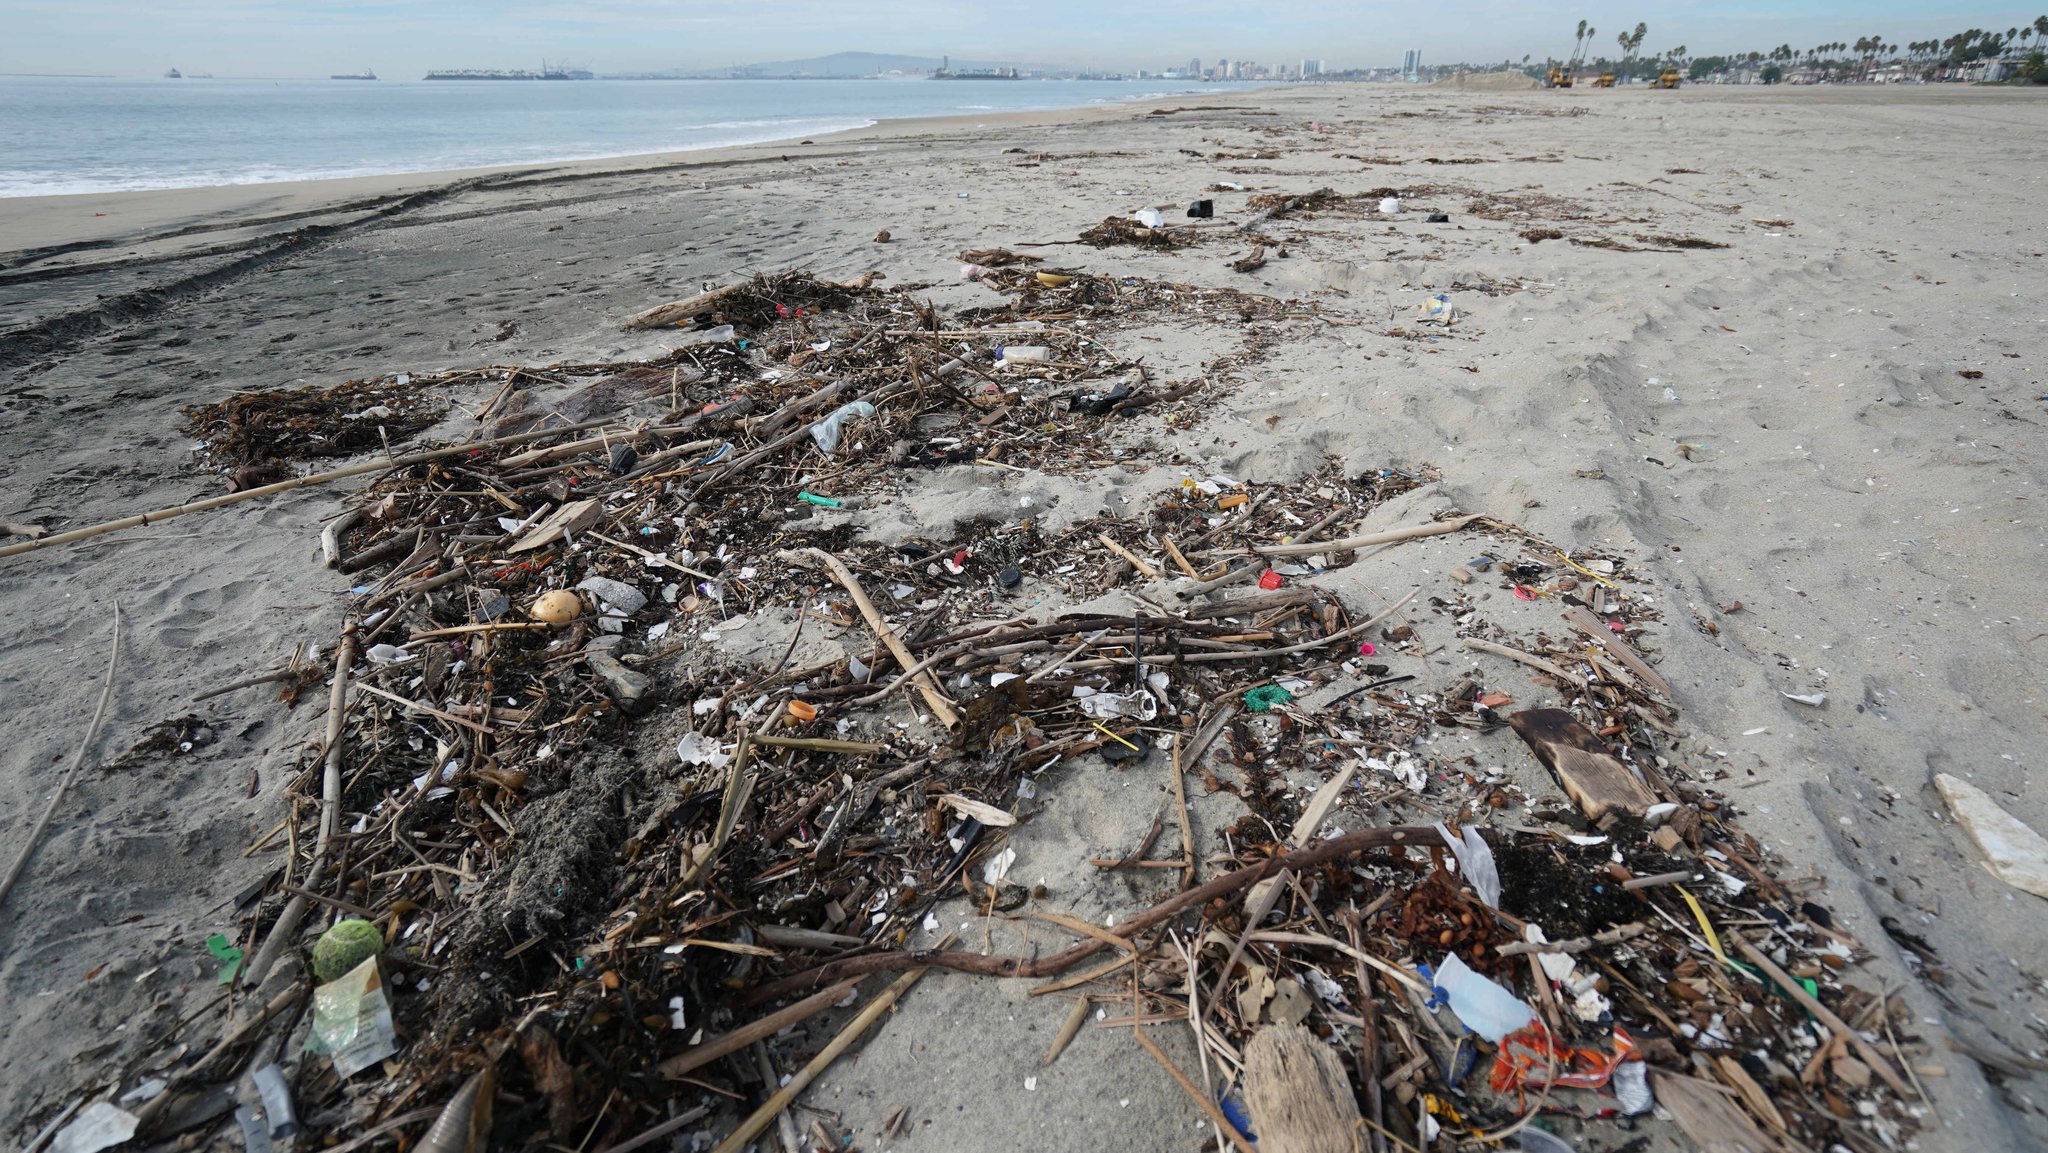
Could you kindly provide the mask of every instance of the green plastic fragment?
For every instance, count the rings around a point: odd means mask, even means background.
[[[213,934],[205,940],[210,953],[225,964],[217,979],[217,985],[225,986],[233,982],[239,973],[244,957],[244,952],[232,946],[229,938],[222,934]]]
[[[842,502],[833,498],[825,497],[806,492],[800,492],[798,500],[822,507],[837,509],[842,507]]]
[[[1255,713],[1264,713],[1270,711],[1274,706],[1290,702],[1295,698],[1288,689],[1278,685],[1266,685],[1247,691],[1244,700],[1246,710]]]

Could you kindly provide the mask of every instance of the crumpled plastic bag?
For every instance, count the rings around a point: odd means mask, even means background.
[[[1534,1011],[1516,996],[1483,975],[1472,970],[1454,952],[1447,955],[1435,972],[1433,984],[1447,996],[1449,1006],[1465,1026],[1490,1042],[1500,1043],[1502,1039],[1527,1027],[1535,1018]]]
[[[338,979],[315,988],[313,1026],[307,1044],[307,1050],[331,1057],[338,1076],[344,1080],[392,1055],[397,1049],[395,1029],[377,958],[371,958]]]
[[[866,401],[855,401],[844,405],[810,427],[809,431],[812,438],[821,450],[828,454],[834,453],[842,440],[844,425],[850,420],[875,416],[877,411],[874,405]]]
[[[1461,839],[1454,837],[1445,823],[1439,822],[1436,829],[1455,854],[1463,879],[1489,908],[1498,908],[1501,885],[1493,853],[1475,826],[1463,826]]]

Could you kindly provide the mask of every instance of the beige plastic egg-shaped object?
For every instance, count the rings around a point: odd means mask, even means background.
[[[566,590],[554,590],[544,594],[535,600],[529,610],[530,615],[537,621],[559,626],[576,619],[582,613],[583,605],[576,593]]]

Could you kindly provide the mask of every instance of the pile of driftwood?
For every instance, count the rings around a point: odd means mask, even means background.
[[[734,1151],[774,1130],[785,1148],[842,1147],[854,1134],[789,1124],[788,1104],[931,969],[1037,980],[1077,1006],[1044,1060],[1053,1062],[1098,1007],[1154,1054],[1230,1149],[1414,1149],[1615,1122],[1660,1107],[1693,1137],[1759,1148],[1885,1148],[1914,1126],[1911,1039],[1897,1005],[1845,983],[1859,949],[1799,887],[1780,880],[1687,753],[1673,695],[1643,647],[1663,624],[1624,556],[1568,551],[1500,522],[1454,511],[1368,532],[1368,514],[1431,479],[1390,470],[1260,485],[1196,476],[1135,514],[1068,525],[962,523],[946,539],[867,540],[856,514],[938,468],[1085,472],[1114,462],[1121,422],[1192,401],[1203,382],[1162,382],[1098,346],[1103,333],[1169,318],[1249,328],[1241,369],[1293,308],[1265,297],[1126,279],[1036,273],[1012,263],[985,276],[1003,304],[943,319],[911,294],[790,274],[709,292],[633,319],[708,337],[649,364],[490,370],[475,439],[340,470],[374,477],[325,533],[329,562],[358,579],[331,661],[324,734],[285,789],[291,816],[251,851],[275,855],[273,881],[245,901],[234,1002],[215,1044],[132,1072],[160,1083],[135,1111],[148,1138],[228,1128],[238,1083],[274,1086],[241,1124],[254,1134],[287,1100],[302,1134],[338,1147],[635,1149],[701,1130]],[[1101,928],[1007,875],[1008,844],[1066,772],[1102,764],[1166,777],[1171,797],[1142,838],[1091,867],[1144,879],[1157,899]],[[333,1022],[333,989],[302,962],[322,928],[367,920],[383,949],[347,1002],[389,1040],[367,1064],[296,1053]],[[1316,582],[1373,549],[1453,535],[1473,554],[1445,592],[1354,606]],[[1073,944],[1029,958],[963,950],[928,927],[940,907],[1052,926]],[[1487,622],[1483,593],[1555,605],[1555,635],[1517,636]],[[1512,729],[1528,771],[1482,765],[1436,738]],[[1235,793],[1245,815],[1224,830],[1193,827],[1188,797]],[[1147,1033],[1190,1028],[1201,1064],[1181,1069]],[[782,1034],[852,1000],[827,1035]],[[1006,364],[996,350],[1026,342],[1043,354]],[[1453,681],[1428,657],[1466,652]],[[743,624],[774,643],[735,650]]]

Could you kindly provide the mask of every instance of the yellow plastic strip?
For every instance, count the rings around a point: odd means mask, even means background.
[[[1105,728],[1098,723],[1094,723],[1093,727],[1102,734],[1136,752],[1142,752],[1139,747]]]
[[[1558,554],[1559,558],[1576,571],[1598,582],[1611,588],[1619,588],[1618,583],[1611,579],[1588,570],[1574,561],[1565,553],[1561,551]]]
[[[1717,959],[1727,964],[1728,960],[1719,941],[1718,936],[1700,902],[1682,886],[1674,886],[1692,911]]]

